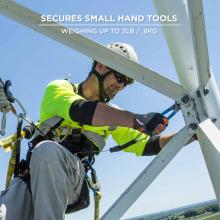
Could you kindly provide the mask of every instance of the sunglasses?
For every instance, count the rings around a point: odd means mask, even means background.
[[[124,87],[128,85],[133,83],[134,81],[134,80],[118,72],[115,71],[113,72],[117,81],[117,82],[121,84],[122,82],[124,85]]]

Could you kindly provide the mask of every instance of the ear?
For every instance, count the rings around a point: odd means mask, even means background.
[[[108,67],[106,67],[106,66],[102,64],[97,62],[95,69],[99,74],[100,72],[100,75],[104,74],[108,71],[109,71]]]

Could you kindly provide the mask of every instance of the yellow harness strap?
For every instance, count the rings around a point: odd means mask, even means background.
[[[12,151],[11,158],[10,157],[8,168],[6,180],[6,189],[7,189],[9,185],[11,180],[14,173],[15,166],[16,160],[16,145],[17,137],[16,133],[12,135],[11,135],[0,140],[0,147],[3,147],[4,151],[7,152]],[[25,137],[25,132],[23,131],[22,130],[21,135],[22,138]]]
[[[16,160],[16,149],[14,145],[13,148],[11,155],[11,158],[10,158],[8,167],[6,180],[6,184],[5,188],[7,189],[8,188],[11,181],[12,177],[14,173]]]
[[[12,134],[14,135],[11,135],[0,140],[0,147],[3,147],[4,151],[7,152],[11,151],[13,149],[11,148],[15,139],[16,135],[17,134]]]

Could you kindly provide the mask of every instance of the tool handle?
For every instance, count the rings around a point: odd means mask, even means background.
[[[161,113],[163,115],[168,119],[171,119],[175,114],[176,116],[176,114],[180,109],[180,107],[178,103],[176,101],[175,104],[171,106],[165,110]],[[165,116],[167,113],[168,113],[171,112],[168,116]]]

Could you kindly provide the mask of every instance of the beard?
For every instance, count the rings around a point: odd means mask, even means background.
[[[113,99],[118,92],[119,91],[115,88],[111,86],[107,87],[104,91],[104,96],[108,99]]]

